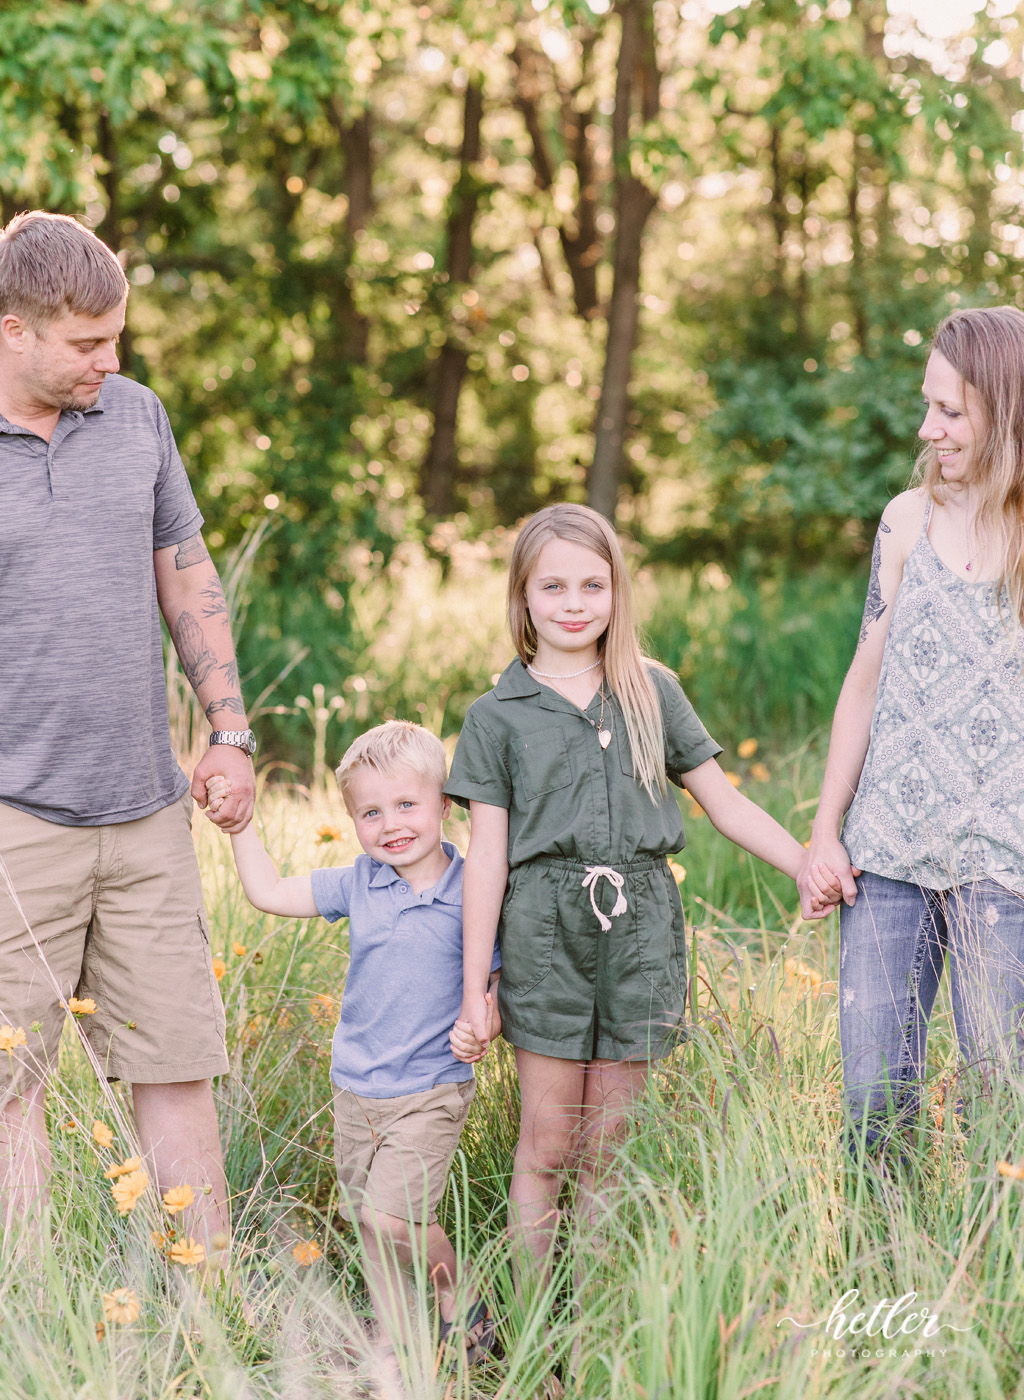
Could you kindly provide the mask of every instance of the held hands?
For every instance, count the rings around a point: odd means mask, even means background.
[[[812,919],[824,917],[838,907],[840,900],[852,907],[857,897],[856,879],[863,872],[852,867],[846,850],[837,838],[812,837],[807,857],[795,880],[800,893],[803,917]]]
[[[249,824],[253,812],[255,797],[255,776],[252,761],[242,750],[226,744],[210,747],[194,769],[191,787],[192,796],[199,806],[206,809],[207,816],[219,828],[229,834],[238,834]],[[215,779],[228,782],[228,788],[216,810],[209,806],[208,782]]]
[[[500,1034],[501,1021],[495,997],[492,991],[487,991],[479,1002],[475,1013],[467,1013],[468,1009],[465,1000],[460,1016],[449,1035],[451,1048],[456,1058],[466,1063],[476,1063],[483,1059],[491,1043]],[[483,1015],[479,1015],[479,1007],[483,1007]]]

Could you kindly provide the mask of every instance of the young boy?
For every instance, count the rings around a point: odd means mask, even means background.
[[[456,1255],[435,1214],[475,1091],[472,1062],[482,1056],[478,1042],[456,1034],[458,1058],[449,1043],[462,997],[462,856],[441,834],[451,803],[442,793],[448,770],[442,742],[419,725],[391,720],[363,734],[348,748],[337,771],[338,784],[364,853],[350,867],[315,869],[309,875],[281,877],[252,825],[230,839],[237,868],[248,901],[265,912],[294,917],[349,918],[350,962],[332,1054],[335,1157],[342,1194],[342,1212],[359,1232],[368,1266],[367,1283],[373,1308],[384,1335],[386,1356],[402,1338],[403,1268],[422,1250],[437,1292],[443,1338],[458,1324],[464,1326],[470,1361],[487,1353],[495,1333],[483,1300],[460,1298]],[[492,1035],[500,1030],[494,991],[499,960],[496,950],[491,981]],[[223,796],[226,786],[215,779],[210,788],[211,803]]]

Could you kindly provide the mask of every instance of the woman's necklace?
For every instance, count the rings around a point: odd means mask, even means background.
[[[544,679],[559,680],[567,680],[576,678],[593,670],[601,664],[601,658],[598,658],[595,662],[583,669],[574,673],[564,674],[546,673],[537,669],[532,663],[526,663],[528,669],[535,675]]]
[[[972,569],[974,561],[977,545],[973,551],[971,548],[971,528],[969,522],[965,524],[965,534],[966,548],[970,553],[965,565],[965,571],[969,573]]]

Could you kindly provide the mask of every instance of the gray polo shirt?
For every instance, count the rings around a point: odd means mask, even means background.
[[[0,801],[46,820],[73,826],[103,825],[142,818],[175,802],[189,786],[171,750],[153,552],[198,533],[203,524],[163,407],[149,388],[112,374],[92,409],[62,413],[50,442],[0,416]]]
[[[441,843],[451,862],[435,886],[417,895],[397,870],[362,853],[351,867],[312,870],[313,896],[320,914],[330,922],[348,916],[350,961],[333,1048],[331,1075],[334,1085],[368,1098],[391,1098],[473,1078],[473,1068],[452,1055],[448,1037],[461,1007],[463,979],[462,858],[453,843]],[[491,969],[501,966],[496,946]]]

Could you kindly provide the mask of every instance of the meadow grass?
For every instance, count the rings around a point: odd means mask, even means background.
[[[795,894],[707,831],[707,818],[686,819],[692,835],[682,892],[691,927],[692,1036],[656,1070],[628,1139],[612,1164],[600,1215],[585,1226],[566,1213],[553,1280],[542,1295],[517,1296],[503,1236],[505,1198],[516,1132],[517,1090],[511,1054],[503,1043],[488,1057],[441,1216],[459,1250],[488,1281],[506,1356],[485,1368],[438,1370],[431,1292],[420,1268],[410,1290],[418,1319],[406,1362],[406,1391],[418,1400],[527,1397],[552,1392],[556,1367],[575,1372],[575,1393],[598,1400],[832,1396],[871,1400],[907,1395],[1000,1397],[1024,1394],[1020,1375],[1024,1344],[1024,1182],[998,1170],[1024,1157],[1022,1118],[1005,1100],[975,1104],[968,1137],[956,1113],[956,1059],[946,1002],[935,1011],[923,1120],[908,1170],[891,1177],[853,1167],[841,1148],[835,921],[810,926],[797,917]],[[217,1089],[233,1202],[237,1295],[194,1269],[170,1264],[149,1238],[167,1227],[151,1186],[130,1216],[117,1216],[103,1166],[135,1150],[122,1090],[98,1085],[69,1026],[62,1052],[62,1082],[48,1104],[55,1164],[49,1237],[9,1238],[0,1283],[0,1396],[89,1400],[155,1400],[173,1396],[316,1398],[362,1396],[371,1367],[358,1243],[338,1215],[328,1106],[330,1039],[348,959],[345,926],[263,917],[241,898],[226,841],[200,817],[196,829],[215,955],[221,957],[232,1072]],[[350,862],[357,846],[339,800],[326,789],[263,791],[258,808],[265,842],[287,869]],[[831,1338],[823,1324],[842,1296],[855,1288],[861,1301],[848,1314],[915,1292],[894,1323],[927,1305],[943,1324],[937,1336]],[[820,774],[820,754],[804,749],[761,758],[775,778],[754,792],[797,826]],[[124,1286],[138,1293],[140,1316],[126,1326],[104,1321],[103,1294]],[[110,1123],[115,1141],[107,1152],[92,1140],[93,1120]]]

